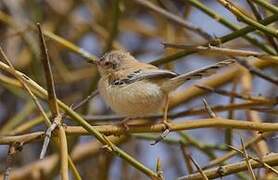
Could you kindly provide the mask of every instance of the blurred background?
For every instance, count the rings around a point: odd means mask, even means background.
[[[168,61],[162,61],[165,58],[182,51],[174,48],[164,48],[162,43],[166,42],[193,46],[205,44],[209,41],[233,32],[229,27],[208,15],[199,7],[205,7],[235,26],[242,27],[247,25],[243,22],[239,22],[237,18],[217,1],[209,0],[200,1],[194,0],[154,0],[150,1],[136,0],[58,0],[0,0],[0,44],[17,70],[23,72],[43,87],[46,87],[45,79],[41,62],[40,47],[35,23],[40,22],[44,31],[53,72],[57,97],[68,105],[78,102],[96,89],[99,76],[94,65],[87,63],[88,59],[92,59],[114,49],[125,49],[141,61],[155,64],[164,69],[169,69],[178,73],[184,73],[227,58],[220,54],[194,54],[178,56]],[[171,180],[189,173],[182,148],[202,167],[206,166],[211,160],[230,151],[225,144],[230,144],[236,147],[240,147],[240,135],[246,141],[255,136],[257,132],[237,130],[229,131],[223,128],[204,128],[184,131],[182,134],[173,132],[168,135],[165,140],[153,146],[150,145],[159,134],[137,134],[117,139],[119,146],[146,166],[155,171],[158,157],[160,159],[164,177]],[[76,165],[83,179],[148,179],[145,175],[132,167],[122,159],[99,149],[93,136],[68,136],[69,151],[77,155]],[[28,94],[24,91],[0,80],[0,135],[13,135],[39,131],[45,131],[47,127],[43,124],[40,113]],[[41,162],[45,163],[39,166],[39,156],[43,141],[37,141],[24,145],[22,151],[16,153],[11,166],[11,174],[17,172],[13,179],[59,179],[58,159],[53,159],[58,150],[51,143],[48,149],[46,159]],[[240,76],[236,76],[219,88],[253,96],[260,96],[272,99],[277,98],[277,86],[247,72]],[[202,100],[205,97],[210,106],[226,105],[232,103],[243,103],[247,101],[213,93],[205,93],[181,102],[171,109],[171,113],[204,107]],[[277,110],[273,113],[262,111],[251,111],[250,108],[226,110],[216,113],[224,118],[270,122],[274,122],[277,117]],[[91,120],[104,115],[115,115],[98,96],[77,111],[95,125],[116,123],[112,121]],[[277,150],[277,139],[272,135],[251,147],[249,152],[257,156],[261,156]],[[220,45],[220,47],[264,53],[261,48],[240,37]],[[209,37],[203,36],[191,29],[166,17],[163,12],[169,13],[206,33]],[[8,145],[0,145],[0,172],[4,173],[7,163]],[[205,111],[198,114],[181,116],[173,120],[179,122],[189,120],[209,118]],[[234,2],[247,15],[255,19],[250,6],[246,0]],[[248,171],[224,177],[224,179],[248,179]],[[266,37],[260,33],[252,33],[261,44],[267,44],[271,47]],[[183,93],[199,82],[189,82],[178,89],[176,93]],[[263,71],[273,76],[277,76],[277,63],[276,66],[268,67]],[[272,13],[259,6],[259,11],[263,17],[269,17]],[[225,162],[230,163],[242,161],[242,155],[238,155]],[[267,173],[264,169],[257,169],[255,173],[263,179]],[[70,119],[65,119],[64,123],[68,125],[75,125]],[[49,111],[46,101],[41,101],[45,110]],[[267,1],[276,7],[278,1]],[[0,77],[8,74],[1,71]],[[63,38],[71,43],[62,41],[58,38]],[[277,23],[271,26],[277,29]],[[181,148],[181,141],[186,142]],[[225,69],[219,73],[226,73]],[[246,78],[250,84],[246,85]]]

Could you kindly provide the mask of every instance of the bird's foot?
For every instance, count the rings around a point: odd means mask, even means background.
[[[165,128],[165,130],[168,130],[166,129],[171,130],[171,125],[168,121],[167,119],[163,119],[162,124],[164,124]]]
[[[123,127],[125,131],[128,131],[129,129],[129,127],[127,123],[127,122],[131,119],[127,117],[125,118],[121,121],[118,123],[117,122],[118,125]]]

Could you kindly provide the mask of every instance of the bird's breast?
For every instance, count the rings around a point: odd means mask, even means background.
[[[111,85],[107,80],[101,79],[99,83],[99,91],[101,95],[104,99],[107,104],[112,108],[112,110],[119,114],[131,117],[134,116],[142,116],[158,112],[162,108],[166,96],[164,92],[163,92],[158,84],[147,80],[138,81],[130,84],[116,85]]]

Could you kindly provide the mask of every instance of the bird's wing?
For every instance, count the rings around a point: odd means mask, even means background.
[[[141,68],[143,69],[138,69],[130,72],[125,76],[115,80],[112,83],[112,85],[117,85],[128,84],[135,83],[133,82],[149,79],[167,78],[168,79],[179,76],[175,73],[167,70],[158,69],[154,68]]]
[[[146,79],[150,79],[165,78],[169,78],[169,79],[177,76],[178,74],[175,73],[167,70],[159,69],[145,69],[141,70],[138,70],[137,73],[133,73],[128,75],[129,80],[132,82],[141,80]]]
[[[236,61],[232,59],[228,59],[220,62],[213,65],[207,66],[190,72],[183,74],[180,75],[176,77],[172,78],[164,83],[163,82],[162,89],[164,89],[166,91],[171,91],[175,89],[181,85],[185,82],[190,80],[194,80],[203,78],[209,76],[213,74],[219,69],[223,67],[236,62]]]

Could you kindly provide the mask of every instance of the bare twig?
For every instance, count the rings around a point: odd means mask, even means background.
[[[247,167],[251,177],[253,180],[256,180],[256,178],[251,165],[249,159],[249,157],[246,150],[242,137],[240,137],[241,144],[242,150],[243,148],[243,153]]]
[[[183,158],[185,162],[186,166],[188,170],[188,173],[191,174],[193,173],[193,169],[192,164],[189,157],[190,155],[187,151],[186,147],[181,143],[180,145],[183,156]]]
[[[59,114],[59,110],[58,105],[56,99],[57,99],[54,85],[53,74],[51,69],[49,57],[47,48],[44,37],[41,27],[39,23],[37,23],[37,28],[38,26],[40,40],[42,57],[42,62],[44,70],[46,75],[45,76],[47,85],[48,97],[49,104],[52,114],[54,117],[58,115]]]
[[[156,164],[156,171],[157,175],[161,180],[165,178],[164,177],[161,163],[160,158],[158,158]]]
[[[40,155],[40,159],[43,159],[45,157],[47,150],[51,137],[52,133],[56,128],[59,124],[61,120],[61,116],[56,116],[53,121],[50,127],[48,128],[47,129],[45,133],[45,137],[41,151]]]
[[[254,57],[258,58],[262,60],[272,61],[274,63],[278,63],[278,57],[273,55],[269,55],[267,54],[254,51],[246,50],[235,49],[220,47],[218,47],[210,45],[203,46],[197,45],[188,45],[173,43],[164,42],[161,44],[163,44],[165,48],[170,48],[183,49],[188,52],[193,51],[200,54],[204,55],[213,56],[220,56],[222,57],[223,55],[228,56],[235,56],[250,57]]]
[[[256,4],[251,0],[247,0],[247,2],[249,5],[253,13],[258,21],[262,20],[263,18],[259,11],[259,10]],[[278,48],[277,44],[275,40],[272,36],[270,36],[266,33],[264,33],[265,36],[271,45],[272,45],[276,52],[278,52]]]
[[[191,129],[206,128],[226,128],[243,129],[251,131],[267,132],[276,131],[278,130],[278,123],[267,123],[253,122],[237,120],[226,119],[217,117],[219,118],[202,119],[198,119],[190,120],[187,119],[182,122],[178,122],[174,123],[169,121],[170,131],[178,131]],[[128,130],[124,127],[116,125],[105,125],[93,126],[93,128],[106,135],[120,135],[128,133],[142,133],[153,132],[159,133],[166,129],[164,123],[146,123],[138,125],[134,124],[130,124]],[[89,132],[85,129],[80,126],[66,126],[66,132],[74,134],[88,134]]]
[[[155,145],[164,139],[170,132],[170,131],[168,128],[164,130],[159,136],[160,137],[157,137],[155,141],[149,145]]]
[[[248,157],[251,159],[260,163],[265,167],[270,170],[277,175],[278,175],[278,170],[277,170],[261,160],[261,159],[254,157],[248,154]],[[244,152],[237,148],[229,145],[227,145],[228,147],[244,155]]]
[[[248,69],[251,73],[255,74],[260,77],[272,83],[277,86],[278,86],[278,78],[269,76],[270,75],[267,75],[262,71],[251,65],[246,61],[238,58],[236,58],[237,62],[238,62],[243,66]]]
[[[21,134],[23,135],[9,136],[0,136],[0,142],[1,146],[3,144],[12,144],[18,142],[19,142],[23,145],[27,143],[29,143],[42,138],[44,137],[44,133],[42,132],[33,132],[35,133]]]
[[[6,160],[6,166],[3,178],[3,180],[9,180],[10,178],[9,179],[12,163],[13,165],[14,154],[15,156],[16,152],[22,149],[22,145],[19,143],[12,143],[14,144],[10,144],[7,157]]]
[[[202,169],[196,161],[189,155],[188,156],[195,166],[200,174],[202,175],[202,179],[204,180],[208,180],[208,178],[205,173],[204,173]]]
[[[93,135],[102,143],[106,145],[107,144],[112,145],[114,154],[118,155],[124,159],[137,169],[144,173],[145,174],[151,177],[155,177],[158,176],[154,172],[132,157],[128,154],[123,151],[119,148],[109,142],[109,140],[102,134],[98,131],[97,131],[95,127],[92,126],[87,122],[78,114],[65,104],[62,101],[58,100],[58,103],[61,108],[75,121],[83,127],[89,132]],[[16,70],[16,74],[26,77],[28,79],[24,79],[26,83],[36,90],[34,92],[42,98],[47,100],[47,93],[45,89],[44,89],[35,82],[33,80],[22,73]],[[1,69],[9,73],[12,73],[11,69],[5,64],[1,62],[0,63],[0,69]]]
[[[197,85],[195,86],[204,90],[219,94],[224,96],[228,96],[242,99],[246,100],[255,101],[269,101],[270,99],[271,98],[266,99],[268,98],[260,97],[253,97],[248,95],[236,93],[237,92],[232,92],[220,89],[215,89],[207,86],[201,85]],[[232,102],[231,104],[233,104]]]
[[[136,0],[134,1],[141,5],[142,5],[156,12],[170,20],[178,24],[195,33],[196,33],[202,37],[207,40],[212,40],[213,38],[213,37],[202,29],[189,22],[186,21],[180,17],[173,14],[161,8],[150,2],[146,0]]]
[[[112,17],[110,22],[111,22],[110,32],[104,52],[110,51],[112,47],[113,42],[117,35],[118,31],[118,25],[121,12],[120,6],[121,4],[121,0],[117,0],[113,1],[113,17]]]
[[[96,91],[91,92],[87,97],[76,104],[74,104],[71,106],[73,110],[77,110],[78,109],[85,104],[90,100],[93,98],[99,93],[98,90],[94,90]]]
[[[211,108],[205,99],[204,97],[203,100],[203,101],[205,108],[208,113],[210,118],[216,118],[217,116],[212,110]]]
[[[232,145],[233,137],[233,132],[232,128],[227,128],[225,131],[225,142],[230,145]],[[233,81],[233,85],[232,88],[231,93],[236,94],[237,85],[238,79],[234,79]],[[233,119],[234,117],[234,110],[230,110],[229,112],[228,110],[228,119]],[[231,96],[230,99],[229,103],[232,104],[234,104],[235,100],[235,96]]]
[[[23,74],[18,74],[17,72],[8,58],[5,54],[1,47],[0,48],[0,56],[1,60],[5,61],[10,69],[11,70],[10,73],[14,75],[18,80],[25,90],[29,93],[32,98],[32,99],[38,108],[40,112],[44,118],[45,121],[47,125],[50,125],[51,123],[43,108],[38,99],[34,94],[25,81],[25,79],[29,79],[28,77]]]
[[[68,170],[68,155],[67,140],[64,128],[61,125],[62,117],[60,113],[56,95],[54,83],[53,74],[51,69],[50,62],[44,37],[41,27],[39,23],[37,23],[37,28],[38,26],[40,40],[42,56],[42,61],[45,73],[46,80],[47,84],[48,99],[48,103],[53,119],[53,121],[51,125],[47,130],[47,131],[42,149],[40,156],[40,159],[43,159],[50,140],[52,131],[57,127],[59,128],[60,148],[60,153],[61,161],[60,167],[61,179],[63,180],[67,180],[69,179]]]
[[[246,14],[241,11],[239,7],[238,7],[229,0],[218,0],[219,4],[220,3],[237,17],[237,19],[246,23],[247,24],[252,26],[258,30],[259,30],[269,35],[277,38],[278,36],[278,35],[275,29],[273,28],[268,27],[263,25],[250,17]]]
[[[52,132],[56,127],[60,124],[61,118],[59,111],[59,110],[56,99],[56,94],[54,84],[53,76],[52,71],[50,67],[50,62],[48,54],[47,49],[42,30],[39,23],[37,23],[37,28],[38,26],[40,40],[42,56],[42,61],[45,73],[46,81],[47,83],[48,99],[49,106],[52,114],[53,121],[46,131],[46,135],[45,138],[40,155],[40,159],[43,159],[46,153],[48,147]]]
[[[228,165],[218,167],[209,169],[203,171],[205,175],[209,178],[215,178],[222,177],[239,172],[246,170],[247,170],[246,162],[244,161],[243,161],[236,163],[232,163]],[[270,154],[262,158],[262,161],[272,166],[277,166],[278,164],[278,154],[276,153],[272,153],[274,154]],[[194,174],[193,174],[185,176],[178,178],[178,180],[200,180],[202,179],[202,175],[200,173],[196,173]],[[252,168],[259,168],[264,166],[260,163],[253,160],[250,161]],[[221,173],[218,172],[222,171],[221,172]]]
[[[210,162],[209,165],[205,166],[205,168],[209,168],[214,166],[220,164],[230,158],[236,155],[238,153],[235,151],[231,151],[227,153],[220,157],[219,157],[216,159]],[[264,133],[260,134],[253,138],[252,138],[245,143],[245,148],[249,147],[253,144],[258,142],[262,140],[266,137],[270,135],[271,133],[271,132],[269,133]]]

